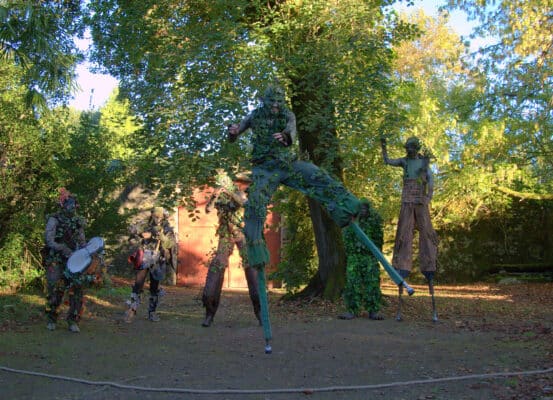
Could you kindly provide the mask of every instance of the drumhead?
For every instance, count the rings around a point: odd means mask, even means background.
[[[77,273],[81,272],[88,267],[92,260],[90,254],[85,247],[76,251],[70,256],[67,262],[67,267],[71,273]]]
[[[98,237],[93,237],[87,244],[85,247],[87,249],[89,253],[95,253],[99,251],[104,248],[104,241],[102,238]]]

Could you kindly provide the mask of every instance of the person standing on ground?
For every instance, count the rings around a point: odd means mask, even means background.
[[[338,315],[339,319],[350,320],[360,316],[363,310],[367,311],[369,320],[380,320],[384,318],[379,314],[382,298],[380,286],[380,267],[376,258],[366,247],[361,244],[352,230],[348,226],[343,233],[347,259],[346,270],[346,283],[343,294],[347,312]],[[362,208],[357,222],[361,228],[371,239],[378,248],[382,249],[383,239],[382,220],[380,216],[372,207],[368,200],[361,198]]]
[[[58,316],[58,310],[67,291],[69,299],[69,310],[66,318],[69,331],[76,333],[80,332],[79,323],[83,308],[83,291],[81,282],[72,278],[71,274],[67,273],[67,262],[72,253],[86,245],[84,229],[86,224],[85,218],[77,214],[78,203],[76,197],[63,187],[60,191],[59,203],[61,210],[47,218],[45,233],[45,245],[43,249],[43,264],[46,270],[47,290],[46,313],[48,330],[55,330]]]
[[[127,302],[128,308],[125,314],[125,321],[129,323],[133,321],[140,303],[146,277],[150,279],[149,291],[150,293],[148,305],[148,320],[157,323],[160,319],[156,312],[162,291],[160,287],[160,282],[165,276],[166,263],[170,262],[171,252],[175,245],[174,229],[169,224],[167,212],[161,207],[154,207],[147,221],[131,225],[129,240],[133,245],[138,247],[135,253],[128,258],[135,270],[135,282],[132,288],[131,298]]]

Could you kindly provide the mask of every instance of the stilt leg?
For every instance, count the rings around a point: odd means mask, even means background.
[[[402,321],[401,308],[402,310],[402,299],[403,287],[404,286],[400,285],[398,287],[398,306],[396,316],[396,320],[398,321]]]
[[[402,297],[404,286],[405,285],[398,285],[398,308],[396,316],[396,320],[398,321],[402,321],[403,320],[402,315],[402,309],[403,301]],[[410,271],[408,270],[407,270],[400,269],[396,270],[398,274],[402,279],[406,279],[410,273]]]
[[[272,348],[270,344],[270,340],[272,339],[272,334],[270,322],[269,318],[268,305],[264,267],[258,270],[258,284],[259,296],[261,311],[261,318],[265,341],[265,354],[272,354]]]
[[[428,281],[429,293],[431,295],[432,309],[432,321],[437,323],[438,319],[434,293],[434,285],[433,283],[434,271],[422,271],[423,274],[427,280]]]

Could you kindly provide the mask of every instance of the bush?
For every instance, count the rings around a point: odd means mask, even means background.
[[[30,252],[26,244],[22,235],[17,233],[8,234],[0,251],[0,290],[5,291],[12,291],[37,284],[43,274],[40,260]]]

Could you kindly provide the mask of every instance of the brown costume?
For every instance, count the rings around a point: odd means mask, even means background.
[[[206,206],[206,213],[211,212],[216,207],[219,221],[217,230],[218,244],[216,252],[209,265],[202,297],[203,304],[206,309],[206,317],[201,326],[209,327],[213,321],[214,317],[219,305],[225,271],[229,263],[229,258],[233,251],[235,244],[238,249],[242,260],[250,296],[255,314],[259,321],[260,307],[257,282],[257,271],[249,266],[247,261],[246,240],[241,227],[241,209],[246,200],[246,193],[230,182],[225,182],[212,195]],[[241,173],[237,178],[237,184],[250,182],[249,178]]]
[[[395,159],[389,159],[387,155],[386,142],[383,137],[381,141],[383,158],[386,164],[403,168],[403,185],[401,206],[395,240],[392,262],[393,266],[405,279],[412,269],[414,230],[419,231],[419,260],[420,270],[429,282],[429,289],[432,296],[434,313],[433,320],[437,320],[435,309],[432,282],[437,265],[438,236],[432,226],[429,210],[429,204],[433,195],[433,177],[429,165],[429,158],[419,154],[420,142],[417,137],[410,137],[405,144],[407,156]],[[399,310],[397,319],[401,321],[401,314]],[[402,291],[400,286],[400,297]]]
[[[128,308],[125,314],[125,321],[129,323],[134,320],[140,301],[147,276],[150,280],[149,290],[150,294],[148,305],[148,319],[153,322],[159,321],[159,317],[156,312],[160,297],[164,293],[160,287],[160,282],[164,277],[167,264],[173,256],[171,251],[174,247],[176,242],[173,229],[168,220],[168,213],[161,207],[154,207],[148,220],[131,225],[130,229],[129,241],[138,248],[136,252],[128,258],[133,265],[135,272],[135,282],[132,288],[131,297],[127,302]]]

